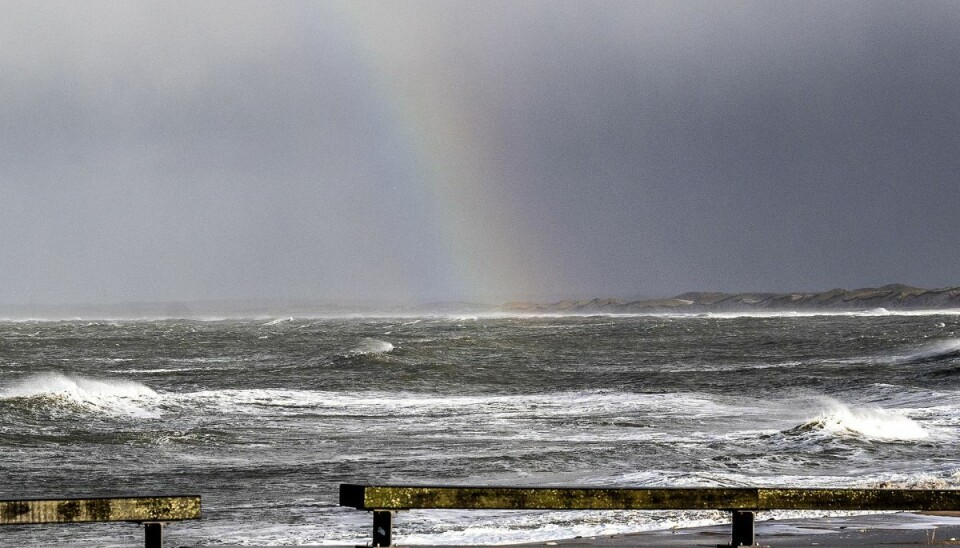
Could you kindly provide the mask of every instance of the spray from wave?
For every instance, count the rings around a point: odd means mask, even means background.
[[[927,344],[912,352],[906,353],[896,357],[892,361],[895,363],[926,363],[933,362],[955,358],[960,358],[960,339],[956,338],[952,338]]]
[[[32,375],[9,387],[0,389],[0,400],[30,400],[36,402],[46,402],[60,406],[78,407],[100,411],[110,414],[131,415],[141,417],[150,417],[156,415],[141,405],[147,399],[154,399],[158,397],[157,393],[145,385],[132,381],[120,379],[100,379],[51,372]]]
[[[791,434],[821,433],[838,437],[853,437],[878,441],[914,441],[927,438],[929,434],[922,426],[908,417],[893,411],[877,408],[868,408],[854,409],[837,401],[827,400],[829,407],[811,420],[787,432]]]
[[[289,322],[291,322],[295,319],[292,316],[287,318],[279,318],[268,321],[261,326],[271,326]]]
[[[351,350],[349,354],[354,356],[372,354],[382,354],[390,352],[395,349],[394,345],[388,342],[373,338],[366,338],[361,341],[359,345]]]

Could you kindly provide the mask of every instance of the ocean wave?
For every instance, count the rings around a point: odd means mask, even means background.
[[[147,418],[184,413],[188,416],[232,415],[269,417],[314,416],[353,416],[403,418],[448,418],[467,424],[485,424],[494,418],[508,422],[532,420],[553,421],[560,424],[592,420],[602,429],[596,432],[551,432],[550,436],[563,436],[569,441],[608,441],[610,437],[638,439],[660,438],[664,435],[648,429],[651,418],[683,420],[745,412],[743,408],[730,409],[703,394],[689,393],[650,394],[594,391],[509,395],[433,395],[411,392],[346,392],[279,388],[219,389],[188,392],[158,392],[138,382],[113,378],[93,378],[57,373],[47,373],[29,377],[12,386],[0,390],[0,402],[10,402],[32,408],[67,408]],[[539,438],[547,433],[516,431],[515,436]],[[489,433],[481,427],[475,434],[482,437]],[[623,432],[623,427],[636,427],[629,433]]]
[[[129,369],[118,369],[108,370],[110,373],[121,374],[140,373],[138,374],[164,374],[169,373],[192,372],[196,370],[192,368],[159,368],[155,369],[135,368]],[[205,368],[204,371],[221,370],[225,370],[229,368]]]
[[[354,356],[372,354],[382,354],[390,352],[394,350],[395,346],[391,343],[381,340],[373,338],[364,338],[358,346],[350,350],[348,354]]]
[[[567,441],[609,441],[613,439],[660,440],[682,440],[681,434],[666,434],[650,428],[651,421],[675,420],[680,422],[699,421],[704,417],[728,416],[745,412],[742,406],[730,409],[701,394],[638,394],[615,392],[564,392],[524,395],[434,395],[377,391],[348,393],[332,391],[266,388],[212,390],[184,393],[165,393],[161,395],[163,408],[168,410],[183,409],[191,413],[211,413],[227,415],[271,417],[291,417],[299,415],[314,417],[384,417],[399,420],[441,421],[449,426],[450,421],[457,422],[463,436],[481,439],[491,435],[490,422],[517,426],[509,432],[496,431],[496,437],[511,436],[517,439],[563,439]],[[546,430],[519,428],[529,421],[545,421],[553,425]],[[597,425],[597,430],[583,431],[580,427],[591,423]],[[690,428],[700,428],[699,422]]]
[[[274,319],[260,325],[264,326],[271,326],[294,321],[294,317],[288,317],[286,318],[280,318]]]
[[[960,470],[947,474],[935,475],[930,473],[914,475],[892,475],[888,477],[870,482],[866,486],[867,488],[888,489],[955,489],[960,487]]]
[[[129,415],[140,417],[153,417],[158,414],[144,405],[145,400],[156,400],[158,393],[139,382],[121,379],[102,379],[51,372],[30,376],[8,387],[0,389],[0,401],[26,401],[32,404],[48,404],[93,410],[110,414]]]
[[[952,338],[929,343],[923,345],[915,350],[892,358],[891,361],[895,363],[927,363],[956,358],[960,358],[960,338]]]
[[[867,408],[853,409],[839,402],[831,401],[828,408],[812,419],[784,433],[791,435],[822,434],[834,437],[854,437],[874,441],[892,442],[901,441],[915,441],[927,438],[929,434],[921,425],[903,414],[880,408]]]

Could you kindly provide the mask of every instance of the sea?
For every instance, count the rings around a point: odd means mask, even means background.
[[[371,514],[337,505],[340,483],[535,486],[622,486],[960,487],[960,312],[899,313],[877,310],[861,313],[673,316],[433,314],[233,319],[49,320],[0,321],[0,499],[183,494],[202,495],[203,519],[169,525],[166,535],[170,546],[362,544],[371,541]],[[396,515],[394,537],[401,543],[513,543],[723,523],[729,518],[721,512],[566,511],[550,512],[419,510]],[[121,523],[50,526],[4,526],[0,531],[2,546],[142,546],[142,528]],[[758,518],[816,515],[781,512]]]

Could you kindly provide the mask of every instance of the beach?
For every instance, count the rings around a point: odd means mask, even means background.
[[[756,545],[774,548],[808,547],[885,546],[960,545],[960,512],[921,513],[899,512],[850,516],[807,518],[763,521],[762,513],[756,523]],[[729,543],[730,526],[726,524],[701,527],[681,528],[604,536],[583,537],[517,544],[502,544],[499,546],[528,547],[559,546],[570,547],[587,546],[661,547],[666,546],[714,547]],[[440,545],[406,544],[399,537],[394,546],[405,547],[433,548]],[[448,546],[490,546],[490,544],[457,544]],[[352,548],[358,545],[341,545]]]
[[[936,515],[903,512],[892,514],[874,514],[855,516],[759,521],[764,518],[760,514],[756,523],[756,543],[761,546],[782,547],[808,547],[945,545],[960,544],[960,514],[953,513]],[[729,524],[705,527],[687,528],[603,537],[566,539],[554,542],[561,546],[631,546],[644,547],[667,546],[715,546],[729,542],[730,532]],[[524,546],[553,545],[549,543],[537,543]]]
[[[756,521],[756,545],[774,548],[810,547],[883,546],[960,545],[960,513],[920,513],[901,512],[852,516]],[[728,524],[702,527],[682,528],[605,536],[583,537],[517,544],[500,544],[500,546],[525,547],[562,546],[566,547],[587,546],[619,546],[640,548],[666,546],[715,547],[729,542],[730,532]],[[406,544],[401,537],[393,546],[416,548],[433,548],[439,546],[492,546],[489,544],[466,544],[444,545]],[[336,545],[340,548],[354,548],[361,544]],[[307,548],[332,547],[328,544],[318,544]],[[240,544],[226,548],[241,548]]]

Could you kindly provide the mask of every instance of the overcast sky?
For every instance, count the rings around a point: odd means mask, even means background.
[[[850,288],[900,282],[929,287],[960,285],[960,5],[954,1],[686,1],[190,2],[0,2],[0,303],[25,304],[252,298],[415,300],[665,296],[688,290],[776,291]]]

